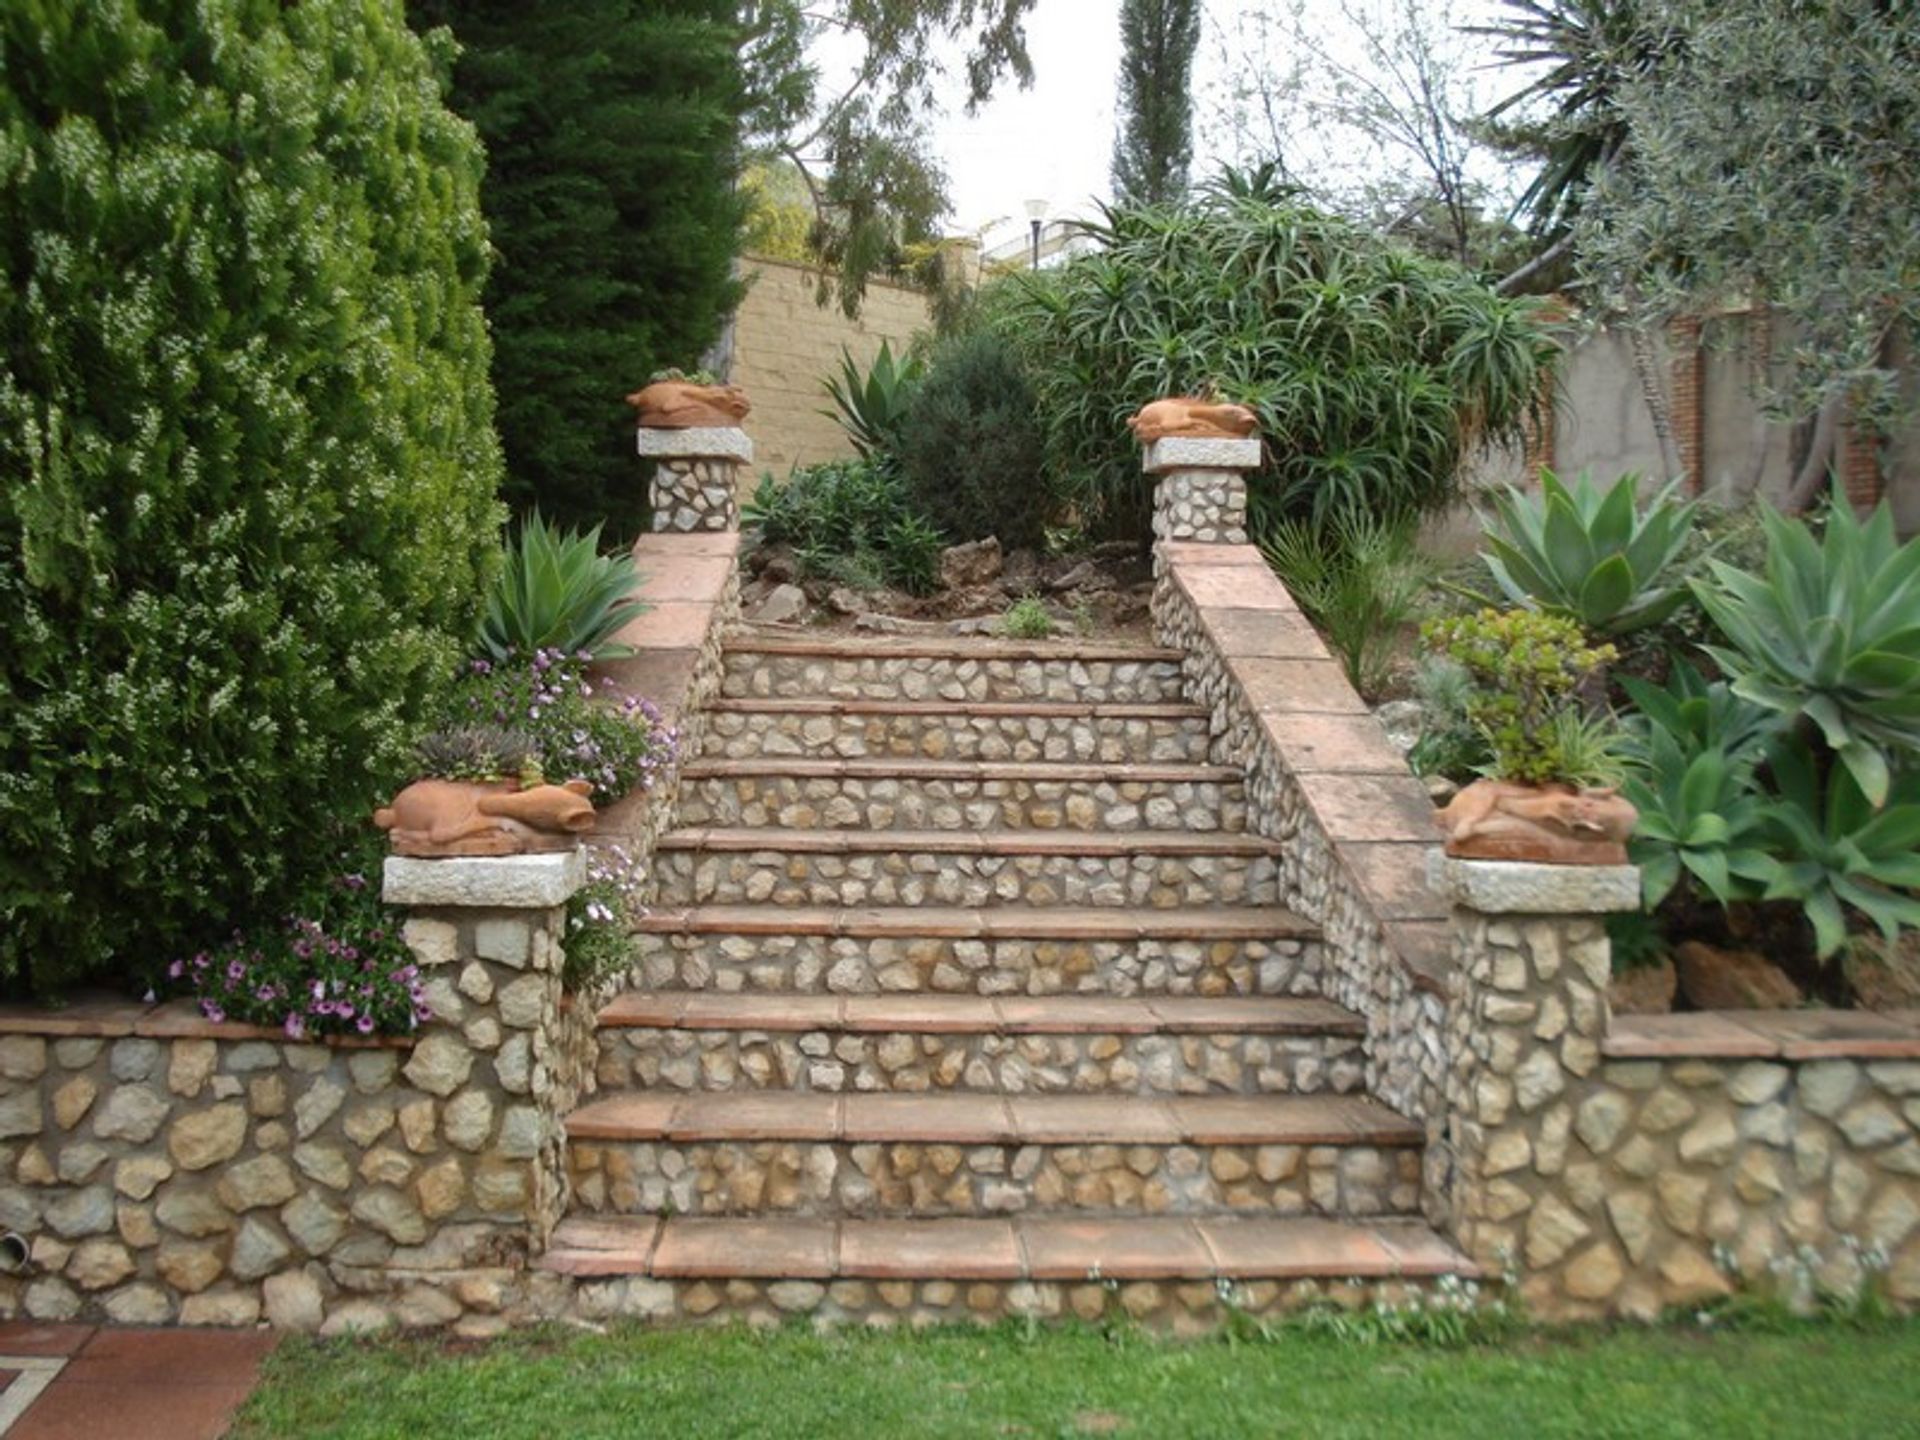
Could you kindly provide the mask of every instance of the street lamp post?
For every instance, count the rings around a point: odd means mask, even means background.
[[[1043,197],[1025,201],[1025,209],[1030,222],[1031,236],[1031,269],[1038,270],[1040,263],[1042,230],[1047,209],[1047,202]]]

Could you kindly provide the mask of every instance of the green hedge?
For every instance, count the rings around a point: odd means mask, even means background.
[[[41,987],[88,975],[142,976],[181,950],[282,911],[390,780],[432,692],[459,656],[497,548],[499,462],[481,293],[489,256],[477,195],[483,160],[474,135],[441,101],[449,44],[408,30],[399,0],[14,0],[0,11],[0,535],[0,978]]]

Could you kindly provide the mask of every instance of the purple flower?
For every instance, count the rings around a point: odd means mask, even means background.
[[[201,1005],[204,1017],[215,1024],[225,1022],[226,1015],[223,1009],[216,1003],[210,999],[203,999]]]
[[[362,1034],[369,1034],[375,1029],[375,1021],[371,1015],[363,1013],[356,1022],[356,1029]]]
[[[167,972],[168,978],[175,980],[181,979],[185,972],[185,963],[180,960],[175,960],[168,968]]]
[[[305,1035],[305,1022],[303,1017],[297,1011],[289,1012],[285,1019],[284,1026],[285,1032],[291,1040],[302,1040]]]

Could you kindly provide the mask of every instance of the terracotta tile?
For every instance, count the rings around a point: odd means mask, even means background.
[[[593,667],[594,674],[615,693],[641,696],[664,708],[679,710],[683,706],[700,658],[700,649],[695,645],[672,650],[651,648],[633,656],[600,662]]]
[[[1395,1274],[1396,1258],[1372,1231],[1361,1227],[1313,1218],[1267,1219],[1231,1219],[1206,1217],[1196,1223],[1220,1276],[1235,1278],[1291,1278],[1309,1276],[1377,1277]]]
[[[1404,775],[1408,772],[1404,757],[1389,744],[1382,728],[1372,715],[1299,714],[1264,713],[1258,720],[1290,771],[1303,775],[1317,772]]]
[[[992,659],[1133,663],[1156,662],[1178,663],[1184,656],[1180,650],[1129,641],[1084,641],[1072,638],[1035,642],[974,637],[928,636],[879,640],[822,635],[782,635],[754,634],[738,638],[728,649],[737,654],[797,655],[839,659],[931,658],[981,661]]]
[[[565,1120],[568,1137],[580,1140],[656,1140],[667,1135],[675,1111],[683,1096],[646,1092],[627,1092],[608,1095],[575,1109]]]
[[[536,1268],[550,1273],[582,1278],[645,1274],[649,1272],[650,1250],[644,1246],[622,1249],[576,1249],[553,1245],[534,1262]]]
[[[279,1338],[270,1331],[214,1329],[164,1329],[101,1327],[62,1373],[62,1378],[77,1382],[108,1381],[118,1386],[185,1381],[190,1375],[194,1384],[215,1384],[231,1379],[250,1379],[259,1361],[271,1351]]]
[[[1297,612],[1297,605],[1281,583],[1268,571],[1233,565],[1184,564],[1176,567],[1174,577],[1193,603],[1202,609],[1227,609],[1278,612]]]
[[[788,1032],[835,1029],[840,1027],[843,1002],[839,996],[829,995],[770,993],[732,993],[704,991],[689,994],[679,1024],[688,1029]]]
[[[841,1222],[838,1272],[841,1276],[881,1279],[912,1279],[993,1280],[1021,1278],[1024,1269],[1012,1222],[1004,1220],[960,1219],[927,1219],[923,1220],[849,1220]]]
[[[596,1026],[603,1028],[675,1028],[688,1000],[688,992],[655,992],[629,991],[616,996],[596,1016]]]
[[[54,1324],[20,1320],[0,1322],[0,1355],[27,1357],[65,1357],[78,1352],[95,1333],[97,1327],[85,1324]]]
[[[742,547],[743,535],[738,531],[688,533],[652,532],[639,536],[633,546],[633,552],[644,570],[649,562],[656,562],[662,558],[682,556],[735,556]]]
[[[1395,1262],[1397,1274],[1409,1276],[1432,1276],[1453,1274],[1472,1279],[1480,1274],[1479,1267],[1426,1225],[1411,1221],[1401,1222],[1382,1221],[1374,1223],[1373,1232]]]
[[[1318,634],[1304,617],[1293,611],[1225,609],[1204,609],[1200,616],[1200,622],[1224,656],[1326,660],[1330,656]]]
[[[1061,996],[1003,997],[996,1002],[1002,1028],[1011,1033],[1150,1033],[1159,1027],[1159,1021],[1146,1000],[1112,997]]]
[[[1336,852],[1368,899],[1376,915],[1383,920],[1448,919],[1450,904],[1428,886],[1427,857],[1437,846],[1437,841],[1423,843],[1414,841],[1387,842],[1356,841],[1337,844]]]
[[[657,1276],[703,1276],[713,1278],[824,1279],[833,1276],[836,1228],[833,1222],[813,1220],[748,1220],[674,1217],[665,1222],[653,1258],[652,1273]]]
[[[1177,1143],[1182,1131],[1167,1103],[1161,1101],[1127,1095],[1013,1095],[1007,1100],[1020,1143],[1059,1144],[1115,1143],[1152,1145]]]
[[[995,1094],[859,1094],[846,1096],[842,1133],[847,1143],[906,1142],[961,1144],[1004,1144],[1014,1135],[1005,1100]]]
[[[750,1142],[788,1140],[832,1141],[839,1133],[840,1096],[824,1093],[739,1091],[688,1094],[678,1107],[668,1127],[668,1137],[676,1141],[740,1140]]]
[[[1416,988],[1442,996],[1447,993],[1447,981],[1453,967],[1451,923],[1443,920],[1393,921],[1383,927],[1386,941],[1397,952],[1410,974]]]
[[[1028,1274],[1034,1280],[1083,1281],[1094,1275],[1110,1279],[1209,1278],[1215,1273],[1212,1256],[1191,1220],[1171,1217],[1080,1218],[1051,1216],[1019,1218],[1016,1226],[1026,1255]]]
[[[1433,803],[1422,783],[1412,775],[1390,776],[1311,774],[1298,776],[1298,783],[1328,837],[1337,842],[1411,840],[1431,844],[1440,838]]]
[[[1603,1053],[1614,1058],[1720,1057],[1725,1058],[1774,1056],[1781,1050],[1779,1041],[1725,1015],[1711,1013],[1616,1016],[1603,1043]]]
[[[1154,548],[1170,563],[1182,567],[1193,565],[1214,566],[1229,565],[1267,569],[1265,561],[1256,547],[1249,545],[1231,545],[1193,541],[1171,541],[1161,543]]]
[[[874,1033],[957,1034],[992,1032],[999,1024],[993,1000],[981,996],[908,993],[883,996],[848,996],[844,1002],[844,1025],[847,1030]]]
[[[880,907],[863,907],[842,912],[836,932],[855,937],[906,933],[917,938],[971,938],[983,934],[986,912],[966,909],[938,907],[913,908],[905,911]]]
[[[1818,1009],[1787,1011],[1739,1011],[1717,1012],[1721,1017],[1779,1042],[1781,1054],[1790,1061],[1835,1057],[1890,1058],[1920,1058],[1920,1031],[1889,1017],[1865,1011]]]
[[[76,996],[58,1007],[21,1003],[0,1006],[0,1033],[35,1034],[50,1036],[92,1036],[113,1037],[131,1034],[134,1024],[152,1008],[150,1004],[111,994],[87,993]]]
[[[1306,998],[1246,996],[1208,997],[1178,997],[1154,996],[1147,1001],[1163,1029],[1175,1033],[1364,1034],[1365,1022],[1361,1017],[1329,1001]]]
[[[579,1251],[639,1251],[644,1254],[649,1252],[657,1236],[660,1220],[651,1216],[603,1216],[575,1213],[563,1219],[553,1232],[552,1247]]]
[[[630,620],[615,633],[614,642],[642,652],[657,650],[670,652],[698,647],[704,644],[714,616],[714,609],[710,604],[676,601],[653,603],[642,613]]]
[[[7,1432],[7,1440],[202,1440],[214,1440],[227,1433],[235,1415],[255,1385],[257,1366],[250,1365],[245,1376],[220,1381],[177,1383],[177,1376],[163,1376],[128,1385],[115,1378],[102,1381],[78,1381],[63,1372]],[[217,1331],[214,1335],[232,1338],[236,1332]]]
[[[200,1038],[232,1041],[258,1039],[284,1042],[287,1038],[282,1027],[246,1024],[230,1021],[213,1022],[205,1018],[194,1001],[177,1000],[164,1003],[148,1011],[133,1024],[131,1033],[139,1037],[167,1039]],[[338,1049],[411,1049],[415,1037],[319,1036],[312,1042]]]
[[[1332,1095],[1224,1095],[1180,1098],[1171,1102],[1183,1136],[1195,1144],[1388,1144],[1417,1143],[1422,1137],[1418,1127],[1373,1102]]]
[[[1331,713],[1365,715],[1368,709],[1347,681],[1339,666],[1331,660],[1301,660],[1231,657],[1227,665],[1240,684],[1252,709],[1263,714]]]
[[[640,566],[640,583],[634,593],[651,603],[668,602],[695,602],[710,608],[717,604],[733,571],[733,561],[728,555],[648,554]]]

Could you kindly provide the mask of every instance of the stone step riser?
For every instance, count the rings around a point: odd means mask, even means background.
[[[1080,703],[1175,703],[1183,700],[1179,666],[1171,661],[960,659],[930,656],[817,657],[733,650],[726,655],[721,694],[727,698],[805,698],[977,702],[1044,701]]]
[[[1211,831],[1245,832],[1247,816],[1244,789],[1239,783],[1147,781],[1050,781],[900,777],[805,777],[755,775],[691,777],[683,784],[676,819],[682,826],[751,827],[818,829],[983,831],[997,829],[1032,829],[1086,832]]]
[[[1071,1033],[781,1032],[602,1026],[598,1078],[602,1090],[640,1089],[682,1092],[764,1090],[909,1093],[960,1090],[1016,1094],[1084,1093],[1153,1096],[1224,1094],[1357,1094],[1364,1088],[1364,1056],[1360,1037],[1343,1035]]]
[[[655,855],[659,899],[662,904],[735,904],[822,905],[847,907],[932,905],[974,907],[1001,905],[1175,908],[1276,903],[1279,895],[1277,862],[1270,856],[1144,854],[1128,856],[951,854],[920,852],[838,855],[807,853],[669,850]]]
[[[1313,995],[1319,993],[1320,945],[1313,940],[963,939],[807,934],[645,933],[635,936],[637,961],[644,988],[841,994],[932,993],[1001,996],[1068,994],[1111,996],[1160,995]]]
[[[1206,763],[1211,738],[1204,720],[1091,717],[988,716],[960,714],[900,715],[801,715],[720,711],[709,714],[701,754],[707,758],[811,757],[921,759],[1029,763]]]
[[[1264,1216],[1312,1215],[1333,1218],[1412,1216],[1419,1206],[1421,1152],[1417,1147],[1193,1144],[956,1144],[811,1140],[650,1142],[573,1140],[568,1151],[575,1210],[598,1213],[912,1218],[997,1216],[1030,1212],[1082,1212],[1115,1215],[1255,1213]]]

